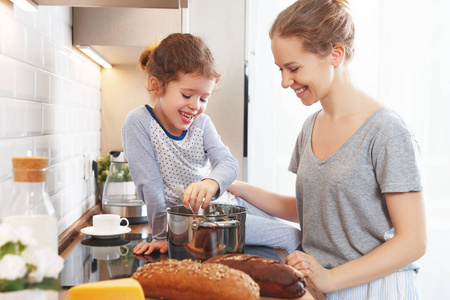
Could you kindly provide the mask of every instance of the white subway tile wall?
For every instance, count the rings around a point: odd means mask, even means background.
[[[40,6],[37,13],[26,12],[15,6],[7,5],[0,5],[0,206],[10,199],[14,187],[11,158],[15,156],[43,156],[49,158],[50,164],[47,175],[46,186],[58,218],[58,230],[60,234],[95,203],[95,180],[92,171],[89,179],[84,178],[84,154],[94,159],[100,156],[100,132],[101,128],[100,99],[101,68],[78,51],[72,47],[72,11],[70,7]]]
[[[14,75],[15,71],[14,64],[14,60],[10,58],[6,57],[5,57],[0,54],[0,95],[1,95],[5,97],[13,97],[14,95]],[[0,21],[0,28],[3,26]],[[1,17],[0,20],[1,22]],[[1,30],[0,33],[2,32]],[[2,48],[1,46],[0,49]]]

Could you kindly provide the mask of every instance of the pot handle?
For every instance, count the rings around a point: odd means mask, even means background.
[[[199,220],[201,221],[193,221],[191,225],[191,226],[193,230],[197,230],[200,228],[221,229],[239,227],[240,225],[240,221],[236,220],[222,221],[205,221]]]

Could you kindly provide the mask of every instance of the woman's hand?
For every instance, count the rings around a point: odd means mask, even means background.
[[[219,188],[219,184],[215,180],[209,179],[204,179],[203,181],[193,183],[184,191],[183,206],[188,207],[188,201],[196,214],[200,208],[206,208],[209,204],[213,196],[215,196]]]
[[[166,253],[168,250],[168,245],[166,240],[161,240],[159,241],[153,241],[150,243],[146,242],[142,242],[136,245],[134,249],[133,250],[133,254],[139,255],[141,254],[148,255],[155,251],[159,250],[160,253]]]
[[[234,196],[238,197],[243,198],[242,195],[242,189],[244,189],[244,187],[241,181],[236,180],[228,187],[227,191],[234,195]]]
[[[319,290],[323,292],[327,292],[332,290],[333,278],[333,271],[325,268],[313,257],[301,251],[294,251],[288,255],[286,259],[286,263],[291,266],[300,271],[305,277],[309,277],[312,282]]]

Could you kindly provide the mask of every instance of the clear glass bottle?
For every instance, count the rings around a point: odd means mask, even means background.
[[[57,217],[49,196],[45,188],[46,177],[46,173],[48,166],[48,158],[42,157],[12,157],[13,164],[14,182],[15,186],[11,199],[6,203],[3,215],[3,221],[14,226],[26,225],[32,228],[33,232],[33,237],[37,240],[37,245],[33,247],[34,249],[47,247],[58,253]]]

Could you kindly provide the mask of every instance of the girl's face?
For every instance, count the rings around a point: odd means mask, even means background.
[[[313,53],[304,50],[302,40],[294,37],[290,38],[283,38],[276,35],[271,42],[271,48],[273,53],[275,64],[280,68],[282,79],[281,84],[284,89],[290,87],[301,100],[304,105],[309,106],[328,96],[334,75],[334,67],[332,63],[332,59],[331,54],[323,58]]]
[[[160,95],[156,100],[155,106],[153,111],[158,120],[170,134],[180,136],[184,130],[188,129],[191,124],[206,110],[208,99],[215,85],[215,80],[199,76],[195,74],[185,74],[181,73],[177,81],[172,81],[167,84],[164,95]]]

